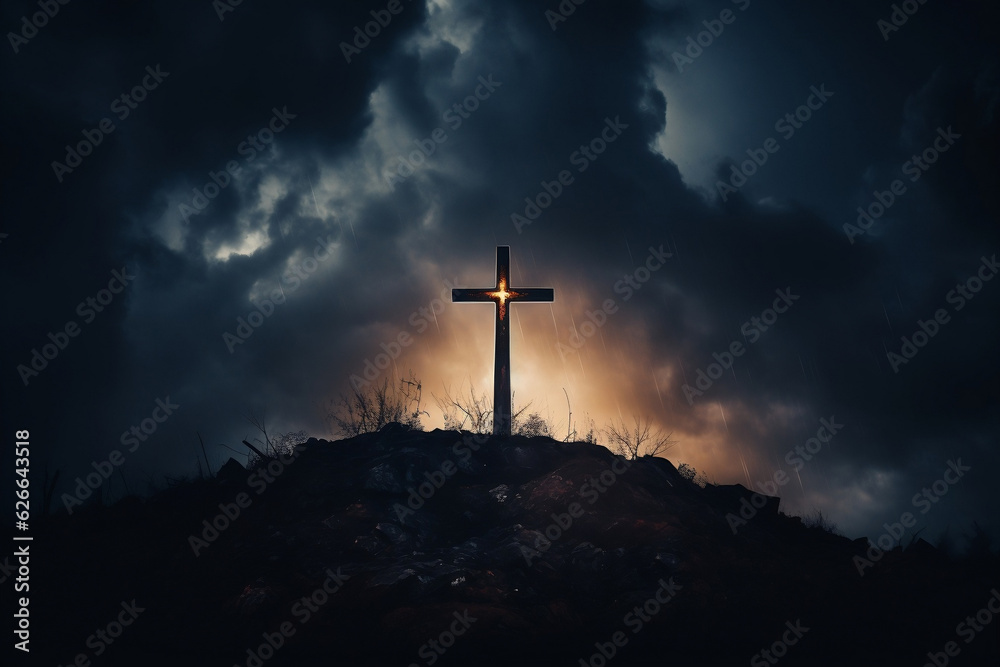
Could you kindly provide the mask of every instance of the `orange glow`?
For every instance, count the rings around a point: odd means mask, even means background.
[[[518,284],[554,284],[559,298],[548,306],[520,307],[531,291],[511,289],[509,273],[501,272],[491,288],[466,289],[461,301],[497,303],[496,319],[485,316],[489,308],[468,308],[445,299],[445,310],[435,317],[414,320],[425,323],[418,329],[404,315],[373,330],[374,341],[392,341],[404,330],[415,340],[381,376],[397,381],[411,371],[423,382],[426,411],[421,423],[426,430],[445,427],[444,412],[434,400],[470,392],[491,397],[494,380],[495,321],[509,327],[511,354],[510,372],[515,410],[528,406],[546,420],[559,441],[575,430],[575,438],[583,439],[593,424],[599,442],[608,443],[603,429],[614,420],[643,416],[678,442],[665,454],[676,466],[685,461],[707,475],[712,482],[748,484],[747,469],[752,479],[766,479],[776,470],[770,450],[756,450],[747,433],[760,433],[771,424],[786,426],[799,417],[778,403],[773,414],[762,416],[735,399],[688,404],[681,387],[699,360],[689,358],[659,330],[650,330],[638,303],[619,301],[620,309],[589,336],[580,329],[588,316],[613,294],[611,285],[590,287],[573,276],[526,270]],[[426,295],[442,289],[436,268],[424,278]],[[377,354],[381,349],[369,343],[364,354]],[[746,462],[733,454],[742,446]],[[520,302],[517,310],[509,307],[514,301]]]
[[[502,278],[499,283],[496,291],[487,294],[497,302],[499,310],[499,320],[505,320],[506,312],[506,301],[523,296],[523,294],[514,291],[508,292],[506,288],[506,281]]]

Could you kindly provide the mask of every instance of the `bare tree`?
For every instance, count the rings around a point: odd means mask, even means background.
[[[694,467],[687,463],[682,463],[678,466],[677,471],[682,478],[702,488],[705,488],[709,482],[708,478],[702,473],[698,471]]]
[[[478,394],[470,381],[468,396],[459,392],[456,396],[452,396],[449,388],[445,387],[445,397],[434,396],[435,400],[442,412],[446,430],[468,430],[474,433],[488,434],[492,432],[493,426],[493,403],[488,397],[486,393]],[[522,414],[530,407],[530,403],[519,408],[515,408],[512,415],[512,433],[522,434],[517,429]],[[549,435],[548,425],[542,417],[536,413],[537,419],[532,422],[531,428],[538,428],[540,423],[544,424],[546,430],[544,434]]]
[[[551,430],[547,421],[537,412],[532,412],[522,419],[518,418],[524,412],[523,408],[512,421],[512,434],[529,437],[540,436],[546,436],[551,437]]]
[[[808,528],[814,528],[832,534],[837,534],[837,526],[829,518],[824,516],[821,510],[815,509],[812,515],[803,518],[803,524]]]
[[[245,418],[254,428],[261,432],[263,439],[255,438],[255,441],[263,448],[265,455],[273,451],[273,445],[270,437],[267,431],[266,422],[266,411],[262,411],[259,415],[251,409],[245,417]]]
[[[266,424],[266,413],[262,411],[259,415],[250,410],[245,419],[250,423],[261,433],[261,437],[254,438],[257,446],[244,439],[242,443],[252,450],[252,454],[248,455],[247,468],[252,469],[283,454],[287,455],[292,453],[296,445],[307,441],[307,433],[303,430],[295,432],[279,433],[275,434],[269,433]]]
[[[485,393],[477,395],[474,388],[470,382],[467,396],[459,392],[456,396],[452,396],[450,388],[446,386],[444,396],[440,397],[434,396],[435,401],[442,412],[446,430],[468,430],[475,433],[488,433],[492,431],[493,405]]]
[[[387,377],[382,383],[365,387],[356,387],[350,395],[343,395],[328,409],[327,420],[332,431],[337,431],[348,437],[377,431],[389,423],[399,423],[410,428],[420,428],[420,414],[428,414],[420,410],[422,386],[411,374],[409,380],[401,380],[399,388],[390,384]]]
[[[608,449],[631,460],[635,460],[642,456],[655,456],[668,450],[676,441],[670,439],[671,433],[664,434],[661,429],[652,430],[651,422],[638,416],[633,416],[633,423],[630,427],[624,420],[614,421],[604,430],[609,442]]]

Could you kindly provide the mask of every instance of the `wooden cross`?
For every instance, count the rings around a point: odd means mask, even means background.
[[[550,288],[519,288],[515,291],[510,285],[510,246],[497,246],[496,281],[495,287],[478,289],[453,289],[453,302],[492,302],[496,304],[493,434],[501,436],[511,435],[512,407],[510,365],[509,304],[515,301],[536,302],[553,302],[555,292]]]

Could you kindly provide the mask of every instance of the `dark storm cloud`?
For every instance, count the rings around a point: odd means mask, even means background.
[[[764,480],[831,414],[847,426],[804,474],[796,509],[825,508],[852,530],[873,530],[927,483],[949,457],[964,456],[977,467],[943,522],[990,517],[988,470],[995,470],[997,284],[988,284],[912,361],[893,372],[886,355],[942,307],[950,290],[998,250],[995,197],[997,64],[985,45],[996,11],[976,2],[960,10],[928,4],[885,42],[875,23],[892,9],[861,4],[741,3],[610,3],[591,0],[553,27],[544,14],[558,3],[402,3],[402,11],[347,64],[340,45],[385,5],[241,4],[220,21],[209,2],[182,8],[162,3],[70,4],[4,65],[5,88],[17,92],[4,111],[5,271],[12,282],[5,394],[13,398],[8,419],[32,422],[51,459],[70,479],[117,445],[118,433],[148,416],[156,399],[169,395],[182,406],[135,458],[137,468],[173,474],[192,470],[200,430],[210,442],[234,443],[251,432],[239,414],[265,406],[277,425],[322,430],[323,404],[402,330],[418,337],[401,364],[419,365],[425,378],[458,384],[464,376],[444,377],[466,353],[455,306],[419,335],[409,316],[441,294],[445,279],[474,282],[491,277],[495,243],[512,244],[516,279],[557,288],[552,314],[524,311],[524,322],[554,327],[537,333],[539,365],[555,376],[604,385],[605,397],[589,410],[611,416],[619,395],[695,444],[685,454],[726,481],[746,481],[739,450],[752,480]],[[14,371],[108,281],[125,264],[138,278],[26,387]],[[864,236],[850,244],[842,226],[900,175],[900,167],[950,125],[961,137]],[[776,133],[774,122],[824,84],[835,94],[738,192],[721,201],[714,185]],[[158,64],[169,74],[75,170],[58,183],[49,164],[110,113],[109,104]],[[561,361],[555,346],[608,296],[622,307],[569,364]],[[691,406],[680,388],[738,340],[746,353]],[[738,17],[682,74],[671,55],[729,7]],[[662,244],[674,256],[628,303],[613,287]],[[712,128],[710,181],[699,181],[693,155],[670,154],[679,132],[695,143],[694,122]],[[800,297],[756,343],[741,328],[787,288]],[[244,342],[227,346],[222,338],[278,289],[283,299]],[[180,213],[230,160],[242,170],[198,215]],[[292,117],[270,147],[248,160],[246,141],[284,108]],[[573,178],[529,226],[511,220],[564,172]],[[581,149],[603,134],[616,137],[592,160]],[[27,6],[5,9],[4,25],[17,25]],[[685,112],[672,128],[671,109]]]

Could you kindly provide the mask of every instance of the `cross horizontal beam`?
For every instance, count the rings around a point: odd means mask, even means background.
[[[508,292],[507,301],[544,302],[554,302],[554,290],[550,288],[521,288],[515,291]],[[496,293],[498,288],[467,289],[459,288],[453,288],[453,302],[489,302],[497,300]]]

